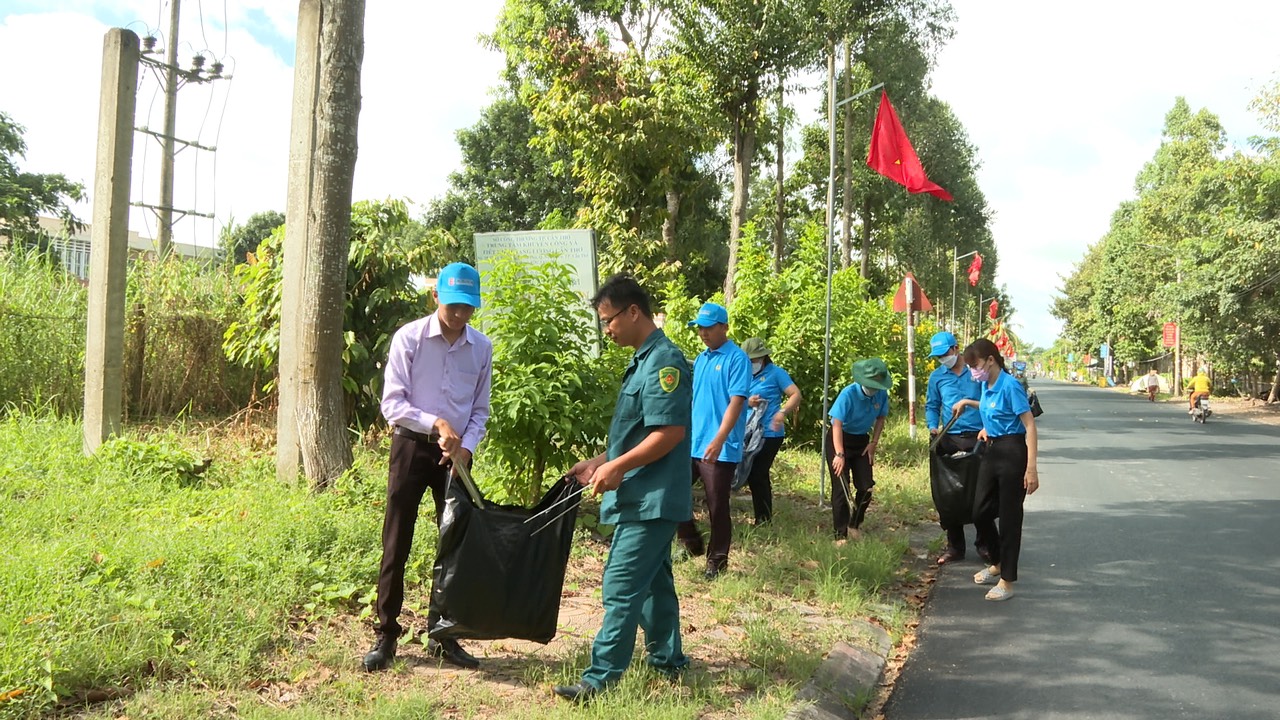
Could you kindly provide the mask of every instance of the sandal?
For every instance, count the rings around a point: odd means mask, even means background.
[[[974,582],[980,585],[990,585],[998,582],[1000,578],[1000,573],[991,573],[989,567],[985,567],[973,576]]]
[[[986,593],[985,599],[989,601],[1003,601],[1011,598],[1014,594],[1013,588],[1007,587],[1002,587],[998,585]]]

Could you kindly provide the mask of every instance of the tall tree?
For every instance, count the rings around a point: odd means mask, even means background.
[[[761,100],[772,92],[771,84],[778,77],[811,65],[819,50],[814,31],[820,8],[820,0],[682,0],[675,4],[674,16],[680,53],[708,79],[712,96],[727,126],[732,148],[733,183],[728,244],[728,264],[724,286],[726,302],[732,300],[735,268],[742,229],[747,217],[761,111]]]
[[[351,466],[352,458],[343,393],[343,321],[351,223],[352,188],[357,154],[357,135],[360,106],[360,77],[364,47],[365,0],[324,0],[322,7],[314,171],[312,182],[313,212],[308,219],[305,272],[302,288],[304,301],[298,328],[298,432],[305,473],[318,488],[327,487]]]
[[[84,185],[67,179],[63,174],[40,174],[19,171],[18,159],[24,157],[27,148],[23,135],[26,129],[0,110],[0,236],[29,245],[41,244],[43,233],[37,221],[41,214],[52,214],[62,220],[69,233],[82,226],[70,209],[70,204],[84,199]]]

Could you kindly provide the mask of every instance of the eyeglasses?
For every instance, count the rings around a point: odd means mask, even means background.
[[[629,306],[620,310],[607,318],[601,318],[599,321],[599,325],[601,329],[606,329],[611,325],[612,321],[631,308]]]

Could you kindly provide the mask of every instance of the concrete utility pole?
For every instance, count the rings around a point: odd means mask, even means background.
[[[85,368],[84,423],[84,450],[92,454],[109,436],[120,433],[122,417],[123,351],[129,210],[134,121],[140,53],[139,37],[131,31],[117,28],[108,31],[104,40],[98,143],[94,187]]]
[[[161,140],[163,149],[161,161],[159,207],[157,211],[158,221],[157,249],[161,260],[170,254],[172,243],[174,165],[175,154],[176,112],[178,86],[177,65],[177,55],[180,12],[180,0],[170,0],[170,15],[164,72],[164,134]]]
[[[141,61],[160,70],[165,93],[163,132],[155,132],[146,127],[135,128],[139,131],[156,137],[162,144],[159,199],[156,205],[139,202],[131,203],[135,206],[147,208],[155,212],[158,220],[157,251],[161,259],[167,257],[172,250],[174,214],[189,215],[213,219],[215,215],[191,210],[179,210],[174,208],[174,166],[178,145],[214,152],[216,147],[202,146],[195,142],[180,140],[176,137],[176,120],[177,94],[185,82],[201,83],[231,78],[222,74],[223,64],[215,61],[206,72],[204,68],[205,56],[198,54],[193,57],[191,70],[184,70],[178,66],[177,54],[181,0],[170,0],[170,21],[164,63],[147,56],[154,52],[155,37],[147,36]]]

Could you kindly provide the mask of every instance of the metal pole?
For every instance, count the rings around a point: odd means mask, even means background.
[[[827,438],[830,425],[829,413],[830,405],[829,393],[830,381],[831,321],[832,309],[833,237],[834,224],[833,220],[835,167],[835,66],[836,44],[832,41],[828,67],[828,89],[829,165],[826,218],[827,267],[826,288],[825,328],[824,337],[822,460],[820,470],[820,505],[825,501],[826,453]]]
[[[180,8],[180,0],[171,0],[169,34],[167,39],[165,76],[164,131],[160,175],[160,196],[159,200],[157,250],[160,258],[165,259],[171,251],[174,201],[173,196],[176,122],[177,78],[177,54]]]
[[[914,366],[914,332],[915,328],[914,317],[914,301],[915,285],[911,276],[907,275],[904,282],[906,291],[907,313],[907,354],[908,376],[908,406],[909,436],[913,441],[916,437],[916,390]]]
[[[977,251],[972,251],[962,256],[958,256],[958,246],[953,246],[953,287],[952,298],[951,321],[952,328],[948,328],[954,333],[955,317],[955,307],[957,291],[957,282],[958,264],[959,260],[972,256],[977,255]]]
[[[957,292],[958,252],[958,246],[953,246],[953,284],[951,300],[951,320],[949,330],[954,332],[955,328],[955,304]]]

